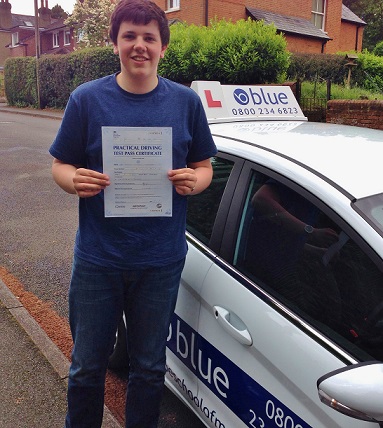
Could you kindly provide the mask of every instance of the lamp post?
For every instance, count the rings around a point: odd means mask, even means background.
[[[37,101],[37,106],[39,110],[41,108],[40,95],[39,71],[39,67],[40,47],[40,39],[39,26],[38,11],[38,7],[37,0],[34,0],[35,25],[35,37],[36,59],[36,79]]]

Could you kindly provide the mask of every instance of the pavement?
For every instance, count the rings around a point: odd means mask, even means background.
[[[0,398],[0,428],[60,428],[64,426],[66,410],[66,392],[69,364],[68,360],[5,284],[0,279]],[[48,117],[61,120],[63,112],[59,110],[42,110],[8,107],[6,103],[0,102],[0,111]],[[121,428],[121,425],[105,406],[103,428]]]
[[[21,108],[9,106],[8,107],[7,103],[0,100],[0,111],[4,112],[8,112],[27,115],[34,116],[44,117],[48,118],[61,120],[63,115],[63,110],[48,109],[44,109],[40,110],[41,109],[27,108]]]

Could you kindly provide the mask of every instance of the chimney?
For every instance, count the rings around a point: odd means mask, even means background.
[[[48,6],[48,0],[41,0],[41,6],[39,9],[39,26],[44,28],[48,27],[51,23],[51,11]]]
[[[7,1],[9,0],[1,0],[0,5],[0,28],[11,28],[12,26],[12,21],[11,4]]]

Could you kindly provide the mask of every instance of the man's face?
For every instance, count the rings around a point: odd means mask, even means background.
[[[124,78],[132,82],[136,80],[141,81],[147,79],[149,80],[157,78],[157,70],[159,61],[164,55],[167,46],[162,46],[158,24],[156,21],[152,21],[146,25],[137,25],[130,22],[122,22],[117,37],[117,43],[114,47],[114,53],[119,55],[121,66],[121,72]]]

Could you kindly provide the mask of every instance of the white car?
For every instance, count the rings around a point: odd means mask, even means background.
[[[196,82],[192,87],[198,91],[205,106],[219,154],[213,159],[214,177],[209,188],[203,193],[189,198],[187,222],[188,255],[182,278],[176,310],[170,327],[168,340],[166,384],[208,427],[221,428],[358,428],[383,426],[383,337],[383,132],[365,128],[307,122],[288,87],[250,87],[222,86],[217,82]]]

